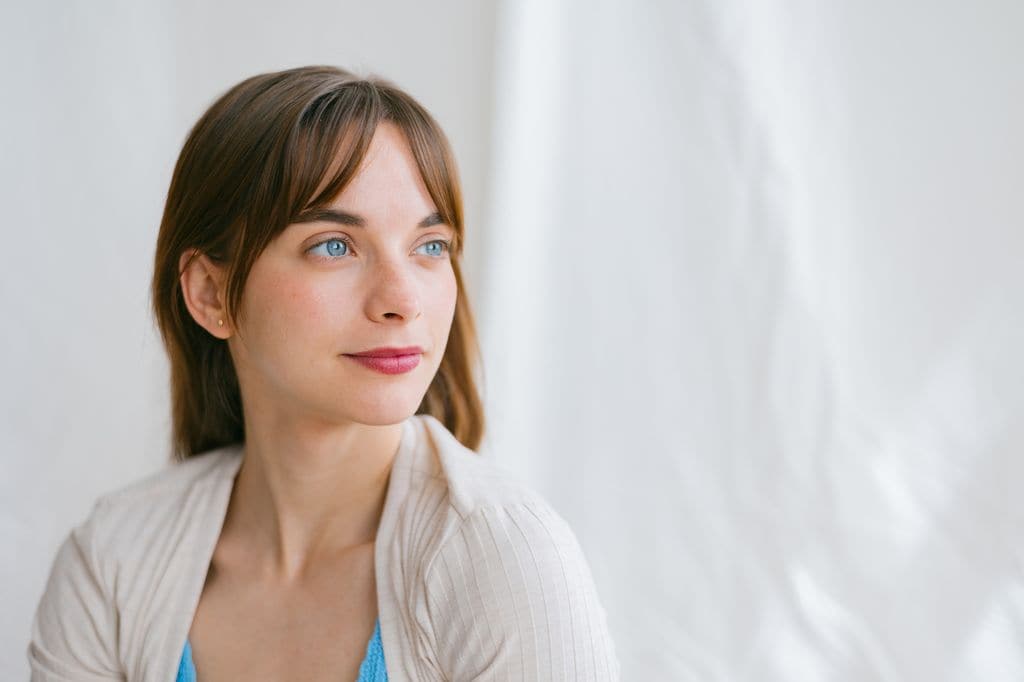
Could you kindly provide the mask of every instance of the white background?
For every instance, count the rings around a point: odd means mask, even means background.
[[[173,163],[190,125],[218,94],[249,74],[308,63],[332,63],[393,78],[433,111],[453,141],[467,195],[469,284],[483,333],[489,429],[484,451],[531,479],[575,529],[591,565],[628,680],[1018,680],[1024,678],[1024,359],[1024,5],[1018,2],[615,1],[401,2],[200,3],[73,2],[5,5],[0,15],[3,247],[0,251],[0,590],[0,678],[25,679],[28,627],[57,545],[99,494],[158,468],[166,461],[166,366],[148,310],[147,290],[156,231]]]

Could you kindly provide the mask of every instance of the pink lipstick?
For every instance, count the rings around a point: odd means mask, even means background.
[[[355,354],[345,354],[364,366],[379,372],[390,375],[405,373],[415,368],[419,364],[423,351],[419,346],[397,348],[393,347],[378,348]]]

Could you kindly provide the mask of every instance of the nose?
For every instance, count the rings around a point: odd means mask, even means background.
[[[372,286],[366,304],[368,317],[374,321],[383,322],[399,320],[409,321],[418,318],[421,312],[419,283],[408,267],[387,259],[378,262],[375,267]]]

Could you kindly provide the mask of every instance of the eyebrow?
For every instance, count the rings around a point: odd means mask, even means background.
[[[349,226],[365,228],[367,224],[366,219],[362,216],[341,210],[326,208],[321,208],[305,212],[299,215],[295,222],[303,223],[308,222],[319,222],[323,221],[336,223]],[[417,228],[428,228],[432,226],[446,224],[439,212],[433,212],[418,223]]]

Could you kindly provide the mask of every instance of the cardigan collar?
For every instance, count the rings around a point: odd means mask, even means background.
[[[244,444],[239,443],[216,450],[207,454],[215,458],[208,477],[196,484],[203,490],[192,499],[202,508],[189,515],[195,522],[191,545],[174,554],[171,561],[190,562],[180,574],[188,577],[182,584],[172,613],[163,614],[167,619],[167,633],[174,646],[164,648],[159,654],[159,679],[174,679],[186,639],[205,584],[211,560],[223,527],[231,494],[244,457]],[[398,514],[398,509],[410,486],[410,474],[416,467],[417,444],[424,419],[432,419],[430,415],[413,415],[403,421],[402,437],[390,471],[384,505],[375,541],[375,576],[377,584],[377,602],[385,659],[390,642],[400,635],[397,614],[391,613],[392,595],[388,590],[389,580],[386,548],[390,545]]]

